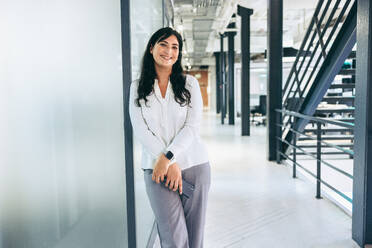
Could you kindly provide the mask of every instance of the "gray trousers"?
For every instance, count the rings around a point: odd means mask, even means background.
[[[163,185],[152,181],[152,170],[145,170],[144,175],[146,190],[151,206],[155,216],[161,245],[162,248],[203,248],[204,229],[208,194],[210,186],[210,167],[209,163],[205,163],[182,170],[182,178],[194,185],[195,189],[193,195],[189,199],[178,193],[177,191],[173,191]]]

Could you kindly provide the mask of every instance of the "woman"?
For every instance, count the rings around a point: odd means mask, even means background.
[[[142,145],[142,165],[147,193],[157,224],[161,244],[162,248],[198,248],[203,247],[203,239],[207,199],[210,183],[210,167],[207,152],[200,138],[199,131],[202,115],[202,99],[198,81],[190,75],[184,75],[181,63],[183,42],[180,34],[171,28],[167,27],[159,30],[153,34],[149,41],[143,58],[141,75],[139,81],[132,83],[130,93],[130,104],[129,108],[134,133]],[[186,182],[195,186],[191,196],[186,197],[182,190]]]

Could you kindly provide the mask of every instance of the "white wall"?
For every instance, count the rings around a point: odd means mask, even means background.
[[[216,66],[214,65],[210,66],[209,65],[208,75],[208,79],[209,89],[208,93],[209,99],[209,111],[213,113],[216,113],[216,73]]]

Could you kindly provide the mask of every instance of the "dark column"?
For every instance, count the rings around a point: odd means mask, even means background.
[[[228,104],[229,124],[234,126],[235,122],[235,107],[234,109],[235,104],[234,85],[234,62],[235,58],[234,43],[234,38],[236,34],[236,32],[226,32],[228,39],[228,91]],[[235,28],[235,23],[230,23],[227,28]]]
[[[223,44],[224,34],[220,34],[220,89],[220,95],[221,119],[221,124],[224,124],[224,120],[226,115],[226,100],[225,73],[225,65],[224,46]]]
[[[131,75],[131,66],[130,25],[130,0],[121,0],[121,21],[122,51],[123,91],[124,126],[125,160],[126,186],[126,195],[127,217],[128,247],[136,248],[136,225],[135,204],[134,181],[133,156],[133,139],[132,128],[129,115],[129,97],[130,85],[132,80]]]
[[[238,13],[241,17],[241,62],[242,66],[241,73],[241,118],[242,122],[241,124],[242,136],[250,136],[250,17],[253,13],[252,9],[242,7],[242,6],[238,5]]]
[[[226,70],[227,66],[227,52],[224,52],[222,57],[224,62],[223,66],[223,70],[224,80],[223,88],[224,96],[223,94],[224,100],[224,118],[226,118],[228,105],[228,91],[227,93],[228,87],[228,83],[227,85],[228,80],[227,69]],[[226,38],[226,33],[225,36]]]
[[[214,52],[214,54],[216,61],[216,112],[217,114],[221,112],[221,106],[220,100],[221,102],[220,93],[221,93],[220,88],[221,83],[220,70],[221,69],[220,62],[220,52]]]
[[[275,109],[282,109],[282,38],[283,16],[283,0],[268,0],[268,24],[267,28],[268,32],[268,49],[267,47],[268,54],[267,58],[268,63],[267,90],[267,113],[268,123],[267,127],[268,133],[268,160],[272,161],[276,160],[276,153],[277,147],[276,136],[281,136],[280,129],[276,128],[276,123],[282,123],[280,115],[276,114]]]
[[[372,114],[372,100],[371,96],[372,92],[372,66],[371,62],[372,56],[372,42],[371,44],[372,35],[371,31],[372,27],[372,3],[368,0],[357,0],[357,45],[356,86],[355,108],[354,153],[353,192],[353,207],[352,230],[352,237],[362,248],[367,244],[372,244],[372,151]]]

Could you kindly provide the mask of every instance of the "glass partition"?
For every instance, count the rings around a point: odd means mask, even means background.
[[[134,80],[139,79],[141,62],[148,40],[155,31],[162,27],[163,23],[163,5],[162,0],[144,0],[142,1],[131,1],[131,39],[132,79]],[[143,172],[141,168],[141,146],[134,135],[134,166],[135,184],[136,218],[136,224],[137,246],[139,248],[145,248],[151,233],[154,221],[154,217],[146,194],[143,176]]]
[[[0,248],[35,248],[78,248],[127,247],[123,113],[123,97],[122,90],[120,4],[119,0],[94,0],[36,1],[18,0],[0,2],[0,98]]]

